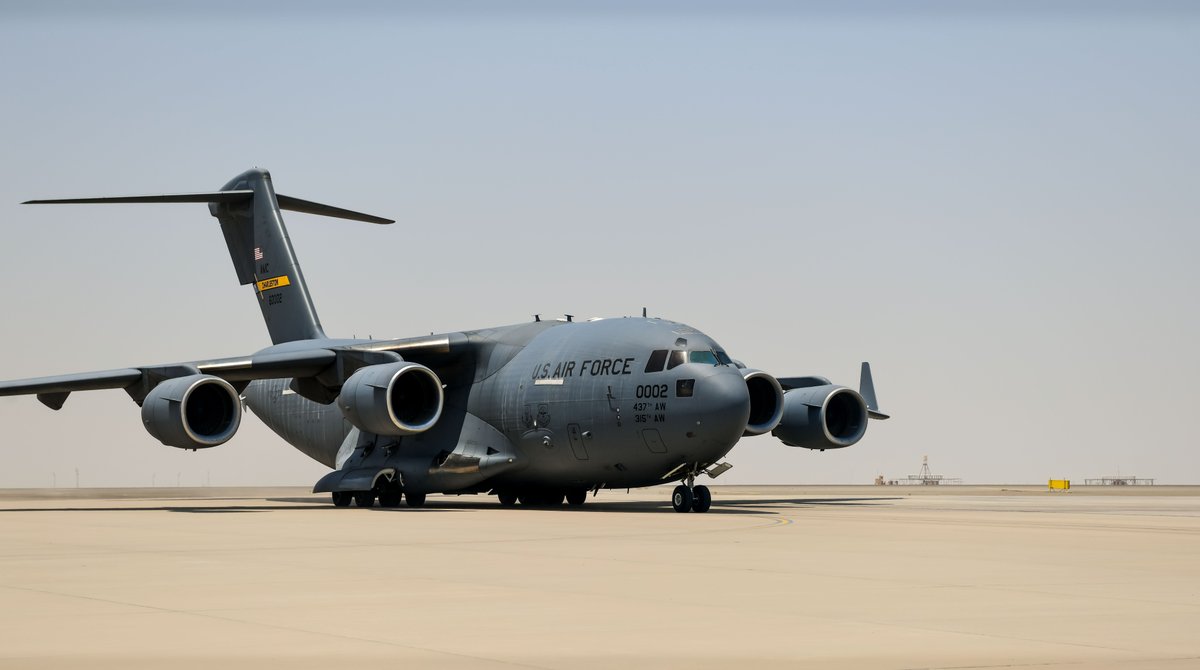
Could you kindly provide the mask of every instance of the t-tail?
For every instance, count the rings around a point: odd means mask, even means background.
[[[24,204],[98,203],[163,203],[196,202],[208,203],[211,214],[219,220],[239,282],[245,286],[252,283],[273,344],[326,337],[325,336],[282,218],[281,209],[380,224],[391,224],[391,220],[274,193],[270,172],[263,169],[251,169],[232,179],[220,191],[182,194],[41,200],[31,200]]]

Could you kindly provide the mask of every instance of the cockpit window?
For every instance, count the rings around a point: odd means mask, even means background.
[[[722,350],[715,350],[714,353],[718,362],[723,365],[728,365],[732,364],[732,359]]]
[[[674,350],[670,352],[667,367],[668,370],[672,369],[686,362],[686,358],[687,352],[680,350]]]
[[[646,373],[658,372],[662,371],[668,354],[667,350],[654,350],[650,356],[646,365],[645,370]]]
[[[693,363],[698,363],[712,365],[714,366],[718,364],[718,360],[714,352],[706,350],[699,351],[693,351],[689,353],[689,361]]]

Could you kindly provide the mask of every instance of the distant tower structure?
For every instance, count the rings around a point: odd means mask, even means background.
[[[1106,486],[1145,485],[1154,485],[1155,478],[1142,478],[1134,476],[1124,476],[1118,475],[1092,479],[1085,479],[1085,485]]]
[[[937,474],[933,474],[930,469],[928,463],[928,456],[924,455],[922,461],[922,465],[919,473],[915,475],[908,475],[905,483],[915,485],[935,485],[955,483],[961,483],[961,478],[952,478]]]

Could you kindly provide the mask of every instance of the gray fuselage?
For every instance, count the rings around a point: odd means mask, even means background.
[[[660,319],[620,318],[578,322],[544,321],[463,333],[466,344],[459,355],[432,359],[411,358],[434,369],[445,384],[445,408],[436,426],[420,434],[367,445],[335,404],[321,405],[291,391],[289,379],[253,381],[244,392],[247,406],[273,430],[299,450],[337,471],[317,485],[317,490],[368,488],[382,472],[395,472],[407,490],[427,492],[467,492],[511,488],[621,488],[651,485],[682,478],[682,471],[705,467],[723,457],[742,436],[750,413],[750,398],[742,374],[713,340],[689,326]]]

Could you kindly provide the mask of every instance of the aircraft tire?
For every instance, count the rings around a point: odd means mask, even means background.
[[[384,490],[379,493],[378,500],[380,507],[394,508],[397,507],[401,504],[402,494],[399,490]]]
[[[354,497],[348,492],[336,491],[331,494],[333,504],[336,507],[348,507],[351,503]]]
[[[685,513],[692,510],[694,502],[694,497],[691,489],[684,485],[680,485],[674,488],[672,499],[672,504],[675,511],[679,513]]]
[[[375,495],[373,491],[361,491],[353,493],[353,498],[357,507],[364,508],[369,508],[373,506],[375,501]]]
[[[418,508],[424,506],[426,499],[426,494],[422,493],[408,493],[404,496],[408,506],[414,508]]]
[[[707,486],[700,485],[693,488],[694,502],[693,501],[692,511],[698,513],[704,513],[709,511],[712,502],[711,493]]]
[[[586,502],[588,490],[586,489],[572,489],[566,493],[566,500],[569,505],[575,507],[581,506]]]
[[[502,492],[498,494],[498,499],[501,506],[506,507],[513,507],[517,504],[518,498],[516,494],[509,492]]]

